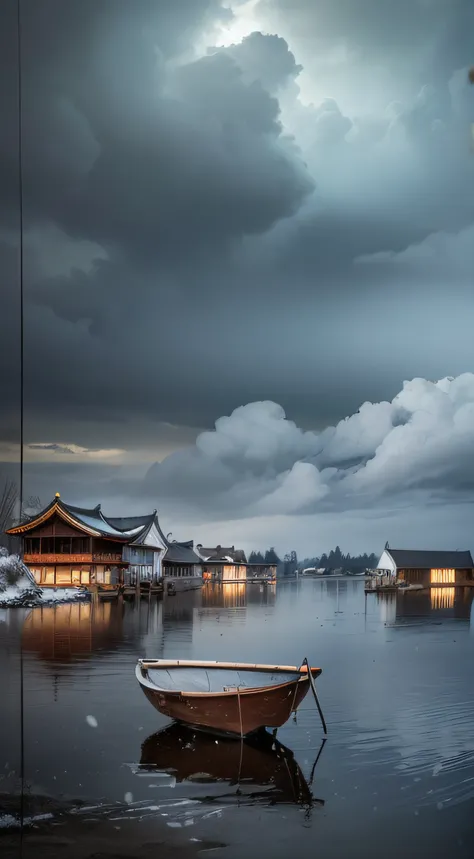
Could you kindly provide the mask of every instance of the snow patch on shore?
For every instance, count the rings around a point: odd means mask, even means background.
[[[85,599],[85,592],[76,588],[41,589],[36,582],[31,572],[18,555],[10,555],[6,549],[0,547],[0,607],[33,607],[38,605],[53,604],[81,600]]]

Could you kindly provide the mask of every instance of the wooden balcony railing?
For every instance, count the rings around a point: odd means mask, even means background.
[[[93,557],[91,553],[71,554],[54,554],[24,553],[24,562],[27,564],[44,564],[73,563],[92,563]]]
[[[95,553],[91,556],[94,563],[104,563],[106,564],[122,562],[123,560],[121,553]]]
[[[24,553],[24,562],[27,564],[38,564],[40,565],[69,563],[74,564],[86,564],[99,563],[108,564],[121,563],[123,559],[120,553],[90,553],[64,554],[60,553],[52,554]]]

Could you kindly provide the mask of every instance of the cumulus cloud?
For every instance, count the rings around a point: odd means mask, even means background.
[[[391,402],[364,403],[356,413],[321,432],[304,431],[287,419],[282,408],[271,402],[251,403],[216,421],[215,431],[199,435],[195,446],[172,455],[150,469],[145,481],[146,492],[171,500],[178,495],[181,501],[208,510],[217,518],[303,514],[327,510],[345,510],[372,506],[381,501],[410,503],[410,493],[423,492],[425,501],[447,499],[474,488],[474,469],[468,464],[474,461],[474,374],[468,373],[432,382],[419,378],[406,383]]]
[[[319,471],[309,462],[296,462],[290,470],[278,476],[276,488],[272,490],[258,501],[255,506],[256,515],[277,515],[300,514],[314,510],[315,505],[328,494],[329,489]]]
[[[217,50],[233,58],[243,73],[244,80],[250,84],[258,80],[269,93],[277,93],[297,78],[303,68],[301,64],[298,64],[285,39],[275,34],[265,34],[255,31],[243,39],[240,43],[221,48],[208,48],[210,54]]]

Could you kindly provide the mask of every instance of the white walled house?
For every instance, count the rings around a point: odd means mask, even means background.
[[[377,573],[387,575],[396,576],[397,570],[396,564],[394,560],[389,553],[387,549],[385,549],[380,558],[376,568]]]
[[[149,522],[148,528],[140,534],[139,539],[127,547],[130,570],[134,575],[139,574],[140,580],[154,580],[160,578],[166,581],[171,581],[180,590],[194,589],[202,586],[202,578],[201,561],[193,548],[193,541],[182,542],[170,541],[161,528],[156,511]],[[124,525],[130,525],[130,520],[124,520]]]
[[[378,573],[395,577],[410,584],[420,584],[427,588],[442,586],[459,586],[472,583],[474,579],[474,564],[470,551],[420,550],[392,549],[387,543],[376,568]]]

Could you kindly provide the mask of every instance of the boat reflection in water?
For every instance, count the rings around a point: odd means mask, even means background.
[[[270,805],[283,804],[297,804],[309,810],[315,805],[324,805],[324,801],[314,797],[311,788],[317,763],[325,742],[319,748],[308,783],[291,751],[266,731],[240,742],[234,740],[218,739],[178,724],[174,724],[150,736],[142,745],[140,765],[134,771],[136,775],[151,776],[164,787],[174,787],[183,783],[197,785],[202,793],[202,786],[206,785],[206,799],[210,798],[210,785],[218,785],[218,792],[211,795],[221,802],[226,798],[243,803],[263,802]]]

